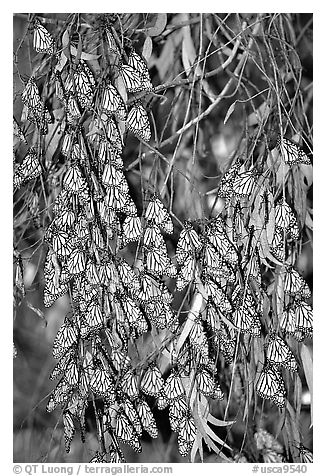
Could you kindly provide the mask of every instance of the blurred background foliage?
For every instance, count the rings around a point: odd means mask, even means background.
[[[150,116],[152,139],[148,147],[130,134],[126,136],[123,157],[130,192],[140,212],[143,208],[143,190],[158,191],[174,219],[174,234],[169,238],[168,247],[173,256],[183,219],[202,219],[217,214],[215,194],[205,195],[209,191],[214,190],[235,156],[241,155],[254,162],[265,155],[275,144],[279,132],[299,142],[306,153],[310,154],[312,143],[312,14],[272,14],[268,13],[222,14],[173,13],[169,14],[120,14],[115,24],[122,37],[131,38],[137,51],[146,58],[155,93],[143,95],[144,104]],[[24,283],[26,295],[14,310],[14,341],[18,354],[14,361],[14,462],[66,462],[89,461],[97,449],[95,426],[91,408],[87,413],[86,445],[74,438],[69,455],[64,452],[61,412],[46,413],[47,398],[54,384],[47,378],[55,363],[51,351],[54,338],[70,305],[68,296],[63,296],[48,310],[44,310],[42,292],[43,233],[47,225],[46,205],[38,191],[29,186],[14,194],[14,244],[24,259]],[[32,32],[29,27],[31,17],[27,14],[15,14],[13,19],[14,37],[14,76],[14,116],[20,122],[22,107],[21,95],[27,79],[36,71],[43,98],[51,111],[58,109],[51,88],[46,85],[53,64],[32,48]],[[236,454],[244,454],[252,462],[253,434],[262,427],[283,442],[278,408],[266,401],[264,411],[253,408],[251,418],[245,419],[236,390],[243,385],[240,378],[235,380],[227,418],[236,422],[228,430],[220,429],[219,436],[227,441]],[[139,454],[124,446],[126,459],[130,462],[185,462],[177,450],[176,435],[170,431],[166,410],[154,412],[160,434],[157,440],[143,439],[143,452]],[[303,225],[303,235],[297,266],[312,290],[312,227],[306,216],[312,217],[312,186],[300,201],[294,199],[292,204]],[[96,31],[99,14],[75,14],[84,53],[100,54]],[[54,120],[44,141],[45,164],[54,163],[58,172],[64,160],[60,154],[63,132]],[[303,393],[298,412],[299,430],[305,447],[312,448],[312,437],[309,394],[304,377],[302,373]],[[59,43],[71,15],[38,13],[38,17]],[[96,75],[101,70],[99,59],[92,59],[88,63]],[[24,132],[29,142],[35,139],[35,129],[30,125]],[[23,144],[15,153],[19,163],[28,151]],[[206,462],[220,462],[219,456],[204,453]],[[223,376],[227,388],[232,369],[225,367]],[[47,188],[48,193],[55,197],[57,184],[53,177],[53,189]],[[182,296],[175,298],[174,306],[177,310],[182,301]],[[256,445],[256,460],[264,461]],[[226,402],[216,412],[223,416]],[[34,203],[34,214],[27,215]],[[131,245],[126,254],[135,252]]]

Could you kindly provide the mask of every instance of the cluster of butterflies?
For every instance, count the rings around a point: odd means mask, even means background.
[[[64,81],[60,56],[59,57],[54,76],[56,95],[64,104],[68,124],[77,124],[85,110],[89,109],[93,105],[96,98],[98,105],[98,117],[95,122],[98,130],[111,141],[112,139],[111,129],[115,129],[115,135],[121,141],[119,128],[117,122],[125,123],[126,127],[139,138],[145,141],[149,141],[151,134],[150,125],[147,113],[141,102],[136,99],[132,102],[128,112],[125,102],[114,84],[107,78],[98,90],[99,97],[96,97],[96,82],[94,76],[86,61],[82,60],[76,65],[72,65]],[[106,26],[105,33],[108,53],[113,65],[118,65],[114,80],[116,84],[122,79],[123,85],[119,90],[126,93],[151,92],[153,88],[146,62],[131,46],[126,63],[122,59],[122,53],[114,38],[109,26]],[[36,106],[39,102],[39,94],[33,77],[27,84],[22,95],[23,101],[29,108],[29,114],[27,118],[39,126],[41,133],[46,134],[46,126],[40,127],[40,119],[41,112],[47,121],[51,120],[43,106]],[[37,18],[33,21],[34,35],[33,45],[36,51],[53,55],[55,50],[53,37]]]
[[[52,122],[52,118],[50,113],[43,101],[41,97],[37,86],[35,77],[31,76],[28,81],[22,93],[21,98],[24,106],[23,107],[21,118],[22,122],[29,121],[37,126],[41,134],[46,135],[48,131],[48,124]]]
[[[13,182],[14,190],[18,190],[21,186],[33,179],[36,178],[42,174],[42,168],[38,156],[37,152],[34,147],[31,147],[21,163],[17,163],[14,156],[14,163]]]
[[[251,256],[241,259],[239,249],[227,232],[226,222],[217,217],[204,225],[198,234],[190,222],[186,222],[179,239],[176,252],[177,263],[181,266],[177,276],[176,289],[181,290],[190,285],[204,296],[206,304],[195,323],[191,337],[192,346],[196,343],[203,357],[215,355],[212,347],[221,351],[227,363],[235,358],[237,332],[259,338],[262,331],[263,307],[264,299],[268,299],[262,281],[258,250],[251,250]],[[285,404],[285,388],[281,373],[282,368],[295,372],[298,368],[294,355],[285,340],[289,335],[301,342],[304,338],[312,338],[312,308],[307,301],[311,296],[310,290],[302,276],[291,266],[284,266],[279,273],[283,277],[284,300],[284,312],[278,317],[275,326],[268,329],[264,369],[257,376],[256,391],[263,399],[269,399],[282,408]],[[292,222],[293,212],[282,214],[283,222],[277,218],[276,234],[279,227],[286,231],[288,221],[292,227],[292,233],[296,233],[297,222]]]
[[[235,199],[248,198],[254,195],[254,191],[258,186],[258,180],[261,175],[253,165],[249,170],[245,170],[244,166],[239,157],[224,175],[218,189],[218,196],[225,199],[229,202]],[[277,137],[276,148],[280,157],[287,166],[292,167],[295,165],[311,165],[311,162],[308,156],[298,144],[287,138],[280,135]],[[287,226],[288,231],[289,226]]]
[[[53,218],[44,236],[48,249],[44,265],[44,305],[49,308],[61,295],[70,294],[72,310],[65,318],[54,341],[53,354],[58,361],[49,378],[60,380],[52,392],[47,407],[48,412],[62,405],[66,449],[68,453],[78,422],[83,440],[85,431],[85,413],[91,394],[105,403],[98,412],[99,431],[107,443],[108,454],[95,454],[92,462],[120,462],[125,461],[118,442],[129,444],[135,451],[141,451],[141,436],[145,430],[154,439],[159,434],[150,402],[155,399],[158,409],[168,408],[171,429],[178,433],[178,445],[181,456],[189,454],[198,433],[191,401],[205,408],[208,399],[223,400],[224,394],[217,377],[216,363],[221,355],[229,365],[236,359],[239,339],[252,339],[261,337],[265,320],[264,304],[268,299],[261,272],[261,250],[241,206],[243,199],[250,199],[258,188],[260,173],[252,166],[248,171],[238,159],[223,177],[218,193],[233,211],[232,216],[194,222],[186,221],[177,242],[175,259],[171,259],[166,236],[173,235],[173,224],[169,212],[156,193],[149,199],[141,218],[131,197],[123,169],[121,123],[142,140],[149,141],[151,134],[148,116],[140,101],[135,100],[128,112],[123,93],[149,92],[153,90],[146,62],[130,47],[127,62],[108,26],[105,31],[109,56],[117,65],[117,77],[123,81],[108,80],[97,88],[94,76],[86,61],[81,60],[66,72],[57,68],[54,77],[56,94],[66,110],[66,129],[61,149],[66,161],[61,190],[53,202]],[[300,233],[295,215],[284,197],[274,205],[274,231],[269,246],[271,255],[281,267],[277,277],[284,285],[284,311],[266,330],[265,363],[255,382],[257,394],[282,408],[287,397],[281,370],[297,371],[297,362],[287,340],[289,335],[299,341],[312,337],[312,309],[309,303],[311,293],[304,279],[293,266],[287,265],[287,243],[298,239]],[[153,328],[169,332],[172,347],[170,367],[162,373],[160,359],[157,355],[146,368],[135,368],[129,356],[130,345]],[[180,349],[177,341],[188,321],[183,322],[172,306],[174,295],[166,285],[175,279],[175,291],[201,294],[204,302]],[[45,135],[51,117],[42,101],[33,76],[23,91],[22,98],[28,119]],[[15,189],[41,174],[42,168],[35,148],[30,148],[23,162],[15,166],[14,181]],[[290,166],[311,163],[300,147],[281,137],[277,144],[282,160]],[[52,55],[56,52],[54,38],[37,19],[34,24],[34,49]],[[124,257],[124,247],[133,242],[138,244],[137,266],[132,266]],[[92,110],[95,103],[97,112],[87,135],[79,126],[84,113]],[[13,132],[18,140],[26,142],[17,121]]]

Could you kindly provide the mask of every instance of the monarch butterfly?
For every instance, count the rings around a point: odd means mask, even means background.
[[[207,274],[213,277],[218,273],[222,265],[222,260],[221,256],[217,253],[212,245],[208,242],[204,245],[203,254],[203,265]]]
[[[287,294],[300,297],[307,298],[311,298],[311,292],[307,284],[302,276],[292,267],[288,266],[286,270],[284,282],[284,292]]]
[[[257,183],[256,181],[257,173],[258,172],[254,169],[247,171],[237,174],[232,185],[232,195],[238,197],[243,198],[247,198],[251,195],[253,190]]]
[[[113,35],[107,27],[105,30],[107,43],[109,52],[116,54],[120,55],[118,47],[114,38]]]
[[[133,50],[129,55],[128,60],[128,65],[130,66],[139,73],[141,78],[142,88],[145,91],[152,91],[153,89],[153,85],[152,85],[147,65],[144,59],[138,54]]]
[[[158,431],[156,423],[152,412],[147,402],[143,400],[140,400],[140,401],[136,403],[136,407],[141,423],[142,426],[147,433],[153,438],[157,438],[158,436]]]
[[[90,259],[89,259],[86,265],[86,278],[90,284],[97,285],[101,284],[97,269],[97,264],[96,266],[95,262]]]
[[[128,399],[124,399],[124,400],[121,406],[125,414],[131,423],[136,433],[140,438],[142,434],[142,427],[140,419],[137,412],[132,403]]]
[[[87,295],[88,290],[85,285],[83,292],[83,296],[79,297],[79,303],[77,299],[75,290],[73,290],[73,298],[76,302],[76,306],[79,304],[79,308],[81,313],[81,316],[78,315],[78,326],[80,330],[81,336],[82,338],[86,338],[92,329],[89,326],[85,314],[90,304],[96,302],[98,298],[98,290],[92,286]]]
[[[61,148],[61,154],[68,158],[72,150],[73,139],[73,135],[69,132],[68,132],[64,135]]]
[[[86,279],[84,274],[80,274],[82,275],[78,275],[74,276],[73,286],[72,290],[73,294],[73,297],[76,298],[76,302],[78,299],[82,299],[87,301],[93,297],[94,297],[94,291],[96,297],[97,291],[96,293],[96,288],[88,283]]]
[[[181,291],[182,290],[194,279],[197,268],[195,255],[189,255],[184,261],[184,262],[177,276],[176,287],[177,291]]]
[[[242,265],[246,279],[250,278],[254,280],[258,286],[259,287],[261,287],[262,283],[262,278],[260,266],[259,256],[258,252],[253,252],[248,257],[244,256],[244,258],[242,261]]]
[[[111,352],[111,357],[112,363],[114,367],[117,371],[122,373],[126,371],[130,370],[131,364],[131,359],[125,352],[115,349]]]
[[[49,378],[50,380],[54,380],[58,378],[61,374],[63,374],[69,363],[71,358],[74,356],[74,350],[75,349],[72,348],[64,353],[51,372]]]
[[[224,260],[232,265],[237,264],[238,260],[238,255],[236,249],[235,244],[230,241],[226,234],[224,230],[219,228],[217,222],[208,228],[207,235],[206,235],[209,241]]]
[[[292,165],[299,164],[311,165],[311,162],[306,153],[301,149],[299,145],[293,142],[289,139],[284,137],[282,138],[279,134],[277,141],[277,147],[279,148],[282,157],[285,163],[291,167]]]
[[[104,453],[103,456],[100,452],[96,451],[94,457],[88,462],[91,463],[107,463]]]
[[[256,386],[256,391],[261,398],[265,399],[269,399],[273,401],[277,406],[281,407],[285,407],[285,394],[284,383],[281,376],[279,371],[275,370],[271,366],[266,366],[262,371],[257,381]]]
[[[65,373],[64,377],[67,382],[70,386],[76,386],[78,382],[79,378],[79,370],[77,365],[77,361],[75,357],[75,350],[72,348],[66,352],[61,358],[52,371],[50,377],[51,380],[58,378],[61,374]]]
[[[189,334],[189,338],[190,346],[193,348],[204,357],[208,359],[208,341],[203,326],[201,318],[196,318],[190,330]]]
[[[78,242],[81,243],[87,242],[90,237],[90,228],[94,231],[96,223],[91,225],[93,226],[89,226],[88,222],[86,218],[83,213],[79,213],[77,217],[76,223],[74,229],[77,239]],[[94,235],[93,232],[92,235]]]
[[[75,427],[73,419],[71,414],[69,411],[65,411],[63,414],[64,435],[65,441],[65,448],[67,453],[71,452],[70,451],[70,445],[74,436],[75,432]]]
[[[13,118],[13,135],[18,139],[23,142],[27,145],[28,144],[24,134],[20,126],[14,117]]]
[[[59,257],[65,257],[70,255],[72,251],[72,246],[69,235],[68,233],[64,231],[54,227],[52,228],[47,231],[50,231],[51,240],[51,244],[54,251]]]
[[[102,176],[102,183],[108,187],[113,187],[118,188],[122,187],[123,190],[125,190],[123,183],[124,179],[124,176],[122,171],[117,169],[115,166],[110,163],[109,163],[105,165]]]
[[[275,226],[277,230],[281,231],[285,230],[285,232],[289,234],[292,239],[298,239],[300,234],[298,225],[297,220],[289,205],[286,202],[284,198],[278,202],[275,208]]]
[[[50,272],[44,271],[45,282],[44,293],[43,299],[45,307],[50,307],[58,298],[62,296],[68,292],[68,283],[60,283],[56,272],[53,268]]]
[[[13,182],[15,188],[19,188],[22,184],[37,177],[42,174],[42,169],[36,152],[34,148],[30,148],[28,153],[23,160],[15,169],[14,175]]]
[[[296,320],[295,309],[292,307],[288,307],[290,308],[285,309],[282,314],[280,318],[280,328],[285,332],[291,335],[295,336],[296,339],[300,341],[304,339],[304,337],[301,332],[297,330],[296,325]]]
[[[137,216],[127,216],[123,224],[122,229],[124,242],[125,244],[139,240],[142,234],[142,227],[140,218]]]
[[[280,261],[284,263],[286,255],[285,251],[286,247],[285,230],[276,229],[274,233],[272,241],[270,245],[270,249],[271,253]]]
[[[69,322],[64,322],[59,329],[53,343],[53,357],[56,359],[60,359],[73,345],[77,343],[78,337],[78,332],[76,328],[73,323]]]
[[[70,209],[69,208],[73,209],[73,203],[72,198],[73,196],[71,192],[67,190],[63,189],[62,189],[60,193],[58,194],[53,203],[53,208],[52,208],[54,216],[59,214],[66,209]]]
[[[90,380],[89,384],[90,388],[95,394],[103,397],[110,393],[114,393],[114,384],[111,376],[108,370],[102,369],[98,367],[93,370]]]
[[[232,310],[232,306],[227,296],[219,286],[211,279],[205,279],[204,284],[205,291],[208,297],[211,296],[211,298],[214,304],[221,309],[222,312],[227,313],[231,312]]]
[[[116,422],[119,409],[121,412],[123,407],[119,407],[119,405],[117,401],[109,402],[105,401],[104,404],[104,413],[102,419],[102,425],[104,432],[115,428],[116,426]]]
[[[98,274],[101,281],[102,285],[109,286],[110,286],[112,280],[119,281],[116,278],[117,271],[110,258],[104,258],[103,257],[102,262],[97,265]]]
[[[139,92],[144,90],[142,78],[138,71],[137,71],[129,65],[125,64],[120,64],[120,66],[119,70],[125,85],[127,91],[132,93]]]
[[[33,46],[37,52],[45,52],[43,53],[53,54],[54,50],[54,40],[52,36],[44,26],[40,22],[37,18],[34,21],[34,27]]]
[[[34,76],[31,76],[24,89],[21,96],[22,101],[24,105],[33,110],[36,116],[40,116],[42,113],[44,108]]]
[[[146,321],[140,309],[136,303],[132,299],[127,296],[123,296],[121,303],[129,323],[131,327],[137,331],[135,337],[144,333],[148,331],[148,326]]]
[[[77,164],[73,165],[71,165],[68,169],[63,178],[63,187],[67,190],[73,193],[77,193],[83,189],[87,187],[86,181],[82,175],[81,171]]]
[[[76,218],[75,212],[69,207],[67,207],[60,212],[62,213],[58,213],[54,221],[55,225],[60,229],[66,229],[72,227],[73,223],[75,222]]]
[[[173,234],[173,224],[170,216],[168,212],[156,194],[154,194],[151,198],[146,209],[145,214],[145,219],[148,221],[153,221],[168,234]]]
[[[232,241],[238,245],[243,242],[249,237],[249,233],[245,222],[246,222],[244,215],[240,206],[239,202],[238,201],[235,207],[232,219]]]
[[[187,414],[188,410],[188,406],[186,401],[184,397],[182,397],[178,399],[171,402],[169,408],[169,420],[171,428],[174,431],[178,431],[181,419]]]
[[[282,315],[280,321],[280,328],[289,334],[293,335],[296,340],[301,341],[305,338],[312,338],[313,330],[313,312],[311,306],[304,301],[300,301],[295,304],[294,307],[291,307],[285,310]]]
[[[70,385],[62,378],[55,388],[51,393],[46,409],[47,412],[52,412],[57,406],[66,402],[69,398],[72,392],[72,389]]]
[[[218,248],[220,247],[226,251],[228,247],[232,242],[226,232],[226,222],[220,217],[216,217],[211,219],[208,223],[206,227],[206,235],[212,238],[212,244]]]
[[[296,302],[295,311],[295,324],[296,328],[300,331],[306,336],[311,338],[313,326],[313,313],[312,309],[310,305],[304,301]]]
[[[124,443],[130,445],[133,450],[140,453],[142,449],[139,438],[127,416],[123,413],[122,408],[118,413],[116,421],[115,433],[118,439]]]
[[[98,129],[103,129],[105,133],[105,136],[114,150],[117,154],[121,154],[123,145],[122,143],[121,136],[120,132],[113,117],[103,113],[99,119],[95,119],[94,124]]]
[[[138,380],[133,370],[127,370],[129,371],[125,372],[121,379],[120,384],[121,388],[122,388],[124,393],[131,399],[133,399],[137,398],[139,394],[138,385]]]
[[[199,236],[189,221],[185,221],[184,225],[184,229],[181,230],[176,250],[176,257],[178,264],[182,265],[186,260],[188,256],[193,254],[199,252],[203,246]]]
[[[300,459],[302,463],[313,463],[313,453],[308,449],[300,443],[299,448],[298,446],[299,451]]]
[[[221,312],[218,307],[217,309],[214,305],[210,296],[207,301],[206,310],[206,322],[209,329],[215,334],[220,330],[221,326],[220,317]]]
[[[80,371],[80,375],[78,387],[78,394],[77,392],[79,403],[77,409],[79,408],[80,413],[83,415],[79,416],[80,420],[84,419],[85,412],[86,408],[86,401],[88,397],[88,381],[89,383],[88,377],[84,371]],[[85,425],[81,424],[81,431]]]
[[[165,409],[169,404],[169,403],[163,390],[164,389],[161,389],[158,395],[156,402],[158,409],[161,410]]]
[[[235,312],[233,313],[231,318],[233,323],[241,332],[250,334],[254,337],[259,337],[261,330],[261,325],[257,314],[255,308],[254,302],[252,298],[246,297],[244,302],[238,304],[235,309]],[[248,290],[247,293],[248,296]]]
[[[147,224],[146,229],[145,227],[143,242],[145,247],[150,248],[154,245],[157,249],[158,248],[166,246],[162,235],[159,228],[155,223],[155,222],[150,220]]]
[[[287,203],[284,197],[283,198],[279,200],[275,207],[275,226],[286,230],[289,228],[293,219],[293,217],[295,221],[295,217],[290,207]]]
[[[116,260],[116,266],[121,280],[124,286],[131,290],[131,292],[138,291],[140,288],[140,282],[139,277],[135,272],[131,266],[130,267],[129,263],[122,258],[118,257]]]
[[[131,198],[129,194],[128,193],[126,194],[127,198],[125,205],[124,203],[123,209],[122,211],[128,216],[133,216],[133,217],[137,216],[137,210],[136,206],[134,202]]]
[[[243,288],[242,288],[240,284],[237,284],[234,288],[232,294],[231,299],[235,307],[240,305],[246,303],[249,307],[254,305],[254,299],[249,287]]]
[[[140,275],[141,289],[138,295],[138,297],[141,301],[145,303],[151,301],[157,301],[161,299],[162,295],[162,291],[159,283],[155,280],[156,279],[147,273],[143,272]]]
[[[223,400],[224,398],[224,394],[220,386],[217,382],[214,382],[214,388],[213,392],[211,396],[212,399],[219,400]]]
[[[185,393],[180,376],[173,370],[172,371],[170,375],[167,379],[164,385],[163,389],[167,399],[171,401],[178,399],[184,395]]]
[[[76,275],[80,274],[84,272],[86,268],[86,259],[85,255],[83,251],[77,248],[73,250],[72,251],[69,256],[67,262],[68,270],[71,275]]]
[[[298,367],[296,361],[292,352],[282,338],[276,335],[273,331],[269,336],[269,340],[266,353],[266,357],[269,362],[277,366],[282,366],[287,369],[291,371],[297,371]]]
[[[109,463],[115,463],[117,464],[126,462],[125,458],[120,448],[111,446],[109,449],[110,458]],[[107,461],[102,461],[105,462]]]
[[[179,424],[178,443],[178,447],[180,455],[186,457],[189,452],[191,448],[196,437],[196,428],[194,420],[190,415],[186,415],[186,416],[182,418]]]
[[[151,139],[151,133],[149,120],[146,111],[142,105],[138,100],[132,106],[127,116],[126,120],[126,124],[127,128],[135,134],[139,138],[147,142]]]
[[[223,176],[219,185],[218,191],[217,193],[219,197],[224,198],[228,200],[232,197],[233,193],[233,184],[235,179],[238,174],[241,167],[241,163],[238,157],[235,161]]]
[[[236,346],[237,339],[233,332],[229,331],[224,324],[225,323],[221,323],[221,328],[218,332],[217,335],[217,339],[219,346],[220,349],[223,355],[226,362],[228,363],[232,363],[234,357]]]
[[[140,384],[140,388],[145,394],[156,397],[158,396],[161,390],[164,383],[161,372],[155,364],[151,364],[145,372],[141,380]]]
[[[85,319],[89,328],[92,330],[100,329],[104,327],[106,321],[105,316],[101,310],[100,306],[97,302],[91,301],[88,306],[87,311],[85,315]]]
[[[122,98],[116,89],[112,84],[107,84],[104,90],[101,103],[101,108],[110,114],[114,114],[118,118],[123,121],[127,120],[126,119],[127,113],[126,108],[124,102]]]
[[[164,303],[165,302],[155,300],[151,302],[146,302],[144,305],[145,313],[150,322],[154,325],[159,329],[165,329],[168,325],[167,319],[173,317],[173,312],[168,304]]]
[[[165,274],[167,267],[169,263],[169,258],[164,247],[160,248],[156,248],[155,246],[151,246],[146,252],[146,266],[147,272],[159,277]]]
[[[74,125],[81,118],[81,114],[77,101],[73,95],[69,93],[65,106],[67,116],[67,120],[68,124]]]
[[[73,75],[68,76],[65,86],[66,91],[77,95],[77,99],[79,103],[83,108],[88,107],[92,103],[95,81],[93,74],[88,66],[85,61],[80,61],[76,68],[76,70]]]
[[[67,364],[66,368],[65,369],[65,375],[64,377],[67,382],[73,387],[77,385],[78,384],[79,376],[79,370],[78,366],[77,361],[74,357],[72,357]]]
[[[203,368],[201,368],[197,370],[195,378],[196,384],[199,392],[208,397],[212,397],[214,395],[215,391],[215,386],[213,377],[212,377],[208,371]]]
[[[127,201],[128,197],[126,193],[121,192],[118,187],[109,187],[108,186],[107,191],[105,198],[105,202],[109,210],[117,211],[122,210]]]

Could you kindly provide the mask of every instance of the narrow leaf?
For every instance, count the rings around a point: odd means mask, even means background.
[[[224,119],[223,123],[226,124],[226,123],[234,111],[235,107],[235,106],[238,101],[236,99],[236,101],[232,103],[227,112]]]
[[[301,352],[300,352],[305,376],[307,383],[311,396],[311,424],[313,421],[313,364],[312,349],[306,345],[304,343],[301,348]]]
[[[147,36],[144,42],[142,51],[142,55],[147,62],[148,62],[152,52],[153,45],[152,40],[150,36]]]

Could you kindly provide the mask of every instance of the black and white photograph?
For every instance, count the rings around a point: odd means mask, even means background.
[[[13,273],[13,463],[125,465],[155,464],[163,473],[177,463],[251,464],[255,475],[282,462],[284,472],[309,473],[313,459],[313,23],[314,13],[14,13],[13,18],[13,173],[13,201]],[[106,8],[119,10],[119,4],[109,3]]]

